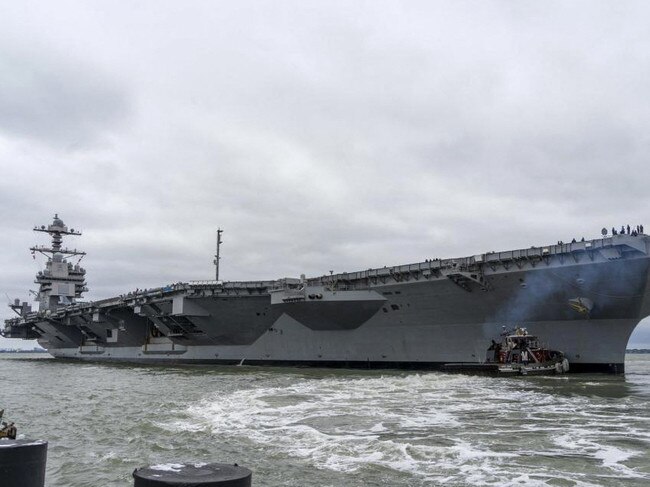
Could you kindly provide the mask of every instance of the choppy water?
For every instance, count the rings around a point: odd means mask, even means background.
[[[253,486],[321,486],[538,485],[569,486],[650,485],[650,355],[628,355],[626,376],[580,375],[516,378],[497,378],[442,374],[435,372],[348,371],[241,367],[161,367],[68,363],[45,358],[21,359],[0,354],[0,409],[19,426],[19,436],[49,440],[47,479],[48,486],[131,486],[133,468],[146,465],[189,461],[238,463],[254,470]]]

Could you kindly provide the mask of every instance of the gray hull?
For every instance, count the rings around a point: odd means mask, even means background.
[[[390,367],[433,368],[449,362],[481,362],[492,339],[497,338],[504,327],[524,326],[552,349],[563,351],[571,363],[571,370],[622,372],[626,345],[637,323],[650,313],[648,237],[623,235],[594,241],[478,255],[473,257],[427,262],[310,279],[241,283],[189,283],[57,310],[46,319],[38,314],[7,322],[5,336],[36,339],[56,357],[89,360],[156,362],[275,364],[355,367]]]
[[[54,357],[74,359],[143,362],[246,364],[251,365],[297,365],[331,367],[406,368],[424,369],[437,368],[446,363],[463,362],[477,362],[485,357],[486,343],[485,328],[493,328],[497,335],[502,323],[482,324],[451,324],[443,326],[415,326],[409,329],[408,336],[393,327],[377,327],[374,332],[359,330],[350,333],[334,331],[315,336],[298,323],[285,316],[274,325],[274,331],[267,333],[251,346],[183,346],[170,341],[156,344],[147,350],[142,347],[111,347],[91,346],[68,348],[51,348],[50,352]],[[571,324],[559,334],[557,322],[544,322],[531,324],[536,334],[554,334],[556,338],[548,341],[549,348],[568,350],[567,357],[576,371],[623,372],[624,352],[628,337],[636,324],[635,320],[625,323],[604,321]]]

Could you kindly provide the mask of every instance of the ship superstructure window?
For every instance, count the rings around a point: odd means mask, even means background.
[[[112,329],[106,329],[106,337],[108,338],[112,338]]]

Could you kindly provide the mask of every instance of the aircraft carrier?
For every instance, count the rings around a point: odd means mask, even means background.
[[[56,358],[101,361],[232,364],[430,369],[451,363],[483,362],[490,341],[498,337],[504,327],[522,326],[541,338],[547,347],[563,351],[575,373],[589,371],[623,373],[626,344],[638,321],[650,314],[649,263],[650,240],[642,231],[608,235],[604,228],[602,238],[446,259],[312,277],[287,278],[270,281],[228,282],[217,280],[181,282],[92,302],[79,302],[86,289],[85,270],[79,265],[86,253],[62,247],[63,237],[81,235],[55,215],[52,224],[33,229],[51,235],[51,246],[35,246],[30,249],[47,257],[46,267],[36,275],[38,311],[32,311],[30,304],[16,300],[9,305],[19,316],[5,321],[3,336],[10,338],[35,339]]]

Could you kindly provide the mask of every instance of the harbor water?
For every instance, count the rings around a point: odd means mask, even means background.
[[[626,355],[626,375],[575,375],[504,378],[445,374],[437,372],[370,371],[212,366],[148,366],[62,362],[40,355],[0,354],[0,409],[5,408],[5,417],[18,425],[19,438],[42,439],[49,441],[46,485],[54,487],[132,486],[131,471],[143,465],[195,462],[237,463],[253,470],[253,486],[465,486],[481,485],[640,486],[650,485],[650,354]]]

